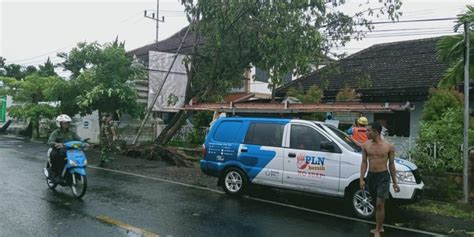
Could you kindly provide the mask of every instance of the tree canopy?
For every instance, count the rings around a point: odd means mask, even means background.
[[[131,57],[127,55],[123,43],[116,41],[102,45],[97,43],[80,43],[68,53],[62,53],[58,55],[66,60],[61,65],[64,69],[72,73],[70,81],[63,81],[54,85],[52,89],[57,100],[61,101],[60,109],[63,113],[74,115],[78,113],[83,115],[92,113],[94,111],[113,113],[125,113],[135,116],[139,115],[142,109],[136,100],[137,96],[133,84],[133,80],[146,78],[145,72],[141,66],[133,63]]]
[[[343,45],[351,39],[363,37],[364,31],[372,29],[371,21],[366,18],[375,15],[386,14],[392,19],[397,19],[400,15],[399,11],[401,4],[400,0],[388,1],[380,1],[379,7],[362,9],[353,15],[344,14],[338,7],[344,4],[344,0],[335,0],[330,2],[322,0],[262,1],[228,1],[212,0],[206,1],[182,0],[194,37],[193,51],[186,61],[186,66],[188,74],[188,88],[184,104],[188,104],[192,97],[194,102],[218,100],[231,89],[240,85],[245,71],[256,65],[270,76],[270,82],[273,97],[276,88],[282,84],[284,77],[290,73],[296,75],[304,74],[332,53],[330,48]],[[157,140],[158,144],[166,144],[191,113],[179,111],[164,130]]]
[[[230,84],[234,85],[240,79],[243,71],[252,65],[256,65],[269,75],[272,91],[282,84],[284,77],[290,73],[296,75],[303,75],[311,70],[311,65],[317,65],[329,55],[335,56],[331,48],[343,45],[351,39],[360,39],[367,30],[373,29],[369,16],[385,14],[392,19],[397,19],[400,15],[401,1],[384,1],[376,8],[364,8],[352,15],[346,14],[337,9],[346,1],[301,0],[283,1],[204,1],[182,0],[189,18],[193,25],[193,31],[202,39],[192,61],[196,66],[193,84],[194,92],[209,91],[215,91],[222,93],[219,87]],[[201,89],[201,84],[208,85],[210,89]],[[208,78],[200,84],[200,78]]]

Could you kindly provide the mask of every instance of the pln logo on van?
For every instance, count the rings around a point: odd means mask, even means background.
[[[308,163],[306,163],[305,154],[302,154],[302,153],[297,156],[297,168],[300,169],[305,169],[308,165]]]
[[[308,156],[305,154],[302,153],[297,156],[297,164],[296,164],[298,169],[304,169],[314,167],[314,168],[318,167],[320,171],[321,170],[324,170],[325,158],[323,157]]]

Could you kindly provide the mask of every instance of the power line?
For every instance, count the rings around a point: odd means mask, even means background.
[[[421,36],[436,35],[441,34],[439,35],[457,34],[459,34],[451,31],[432,31],[430,32],[426,32],[420,33],[414,32],[410,33],[394,34],[386,34],[372,35],[368,35],[363,38],[378,38],[397,37],[416,36]]]
[[[406,20],[392,21],[385,21],[373,22],[369,24],[375,24],[373,25],[380,24],[385,24],[402,23],[406,23],[423,22],[441,21],[456,20],[458,19],[454,17],[449,17],[447,18],[439,18],[421,19]]]
[[[70,47],[70,45],[64,47],[50,52],[36,56],[29,58],[22,59],[18,60],[14,60],[8,63],[15,63],[27,61],[41,57],[53,54]]]

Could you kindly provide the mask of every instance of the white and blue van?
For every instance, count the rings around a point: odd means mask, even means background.
[[[347,198],[353,208],[356,215],[365,218],[371,218],[375,212],[369,192],[359,189],[359,182],[360,166],[362,158],[360,147],[354,143],[348,135],[331,125],[320,122],[290,119],[233,117],[217,119],[212,125],[203,145],[203,158],[200,162],[201,169],[205,174],[217,177],[225,192],[232,195],[240,195],[245,191],[249,184],[256,184],[320,194]],[[409,202],[417,201],[420,197],[424,185],[418,173],[416,165],[408,161],[396,158],[397,177],[400,187],[400,192],[395,194],[392,185],[390,189],[391,198]]]

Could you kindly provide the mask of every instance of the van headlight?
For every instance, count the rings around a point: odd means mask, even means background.
[[[415,177],[411,171],[396,171],[396,174],[398,182],[401,183],[416,184],[416,180]]]

